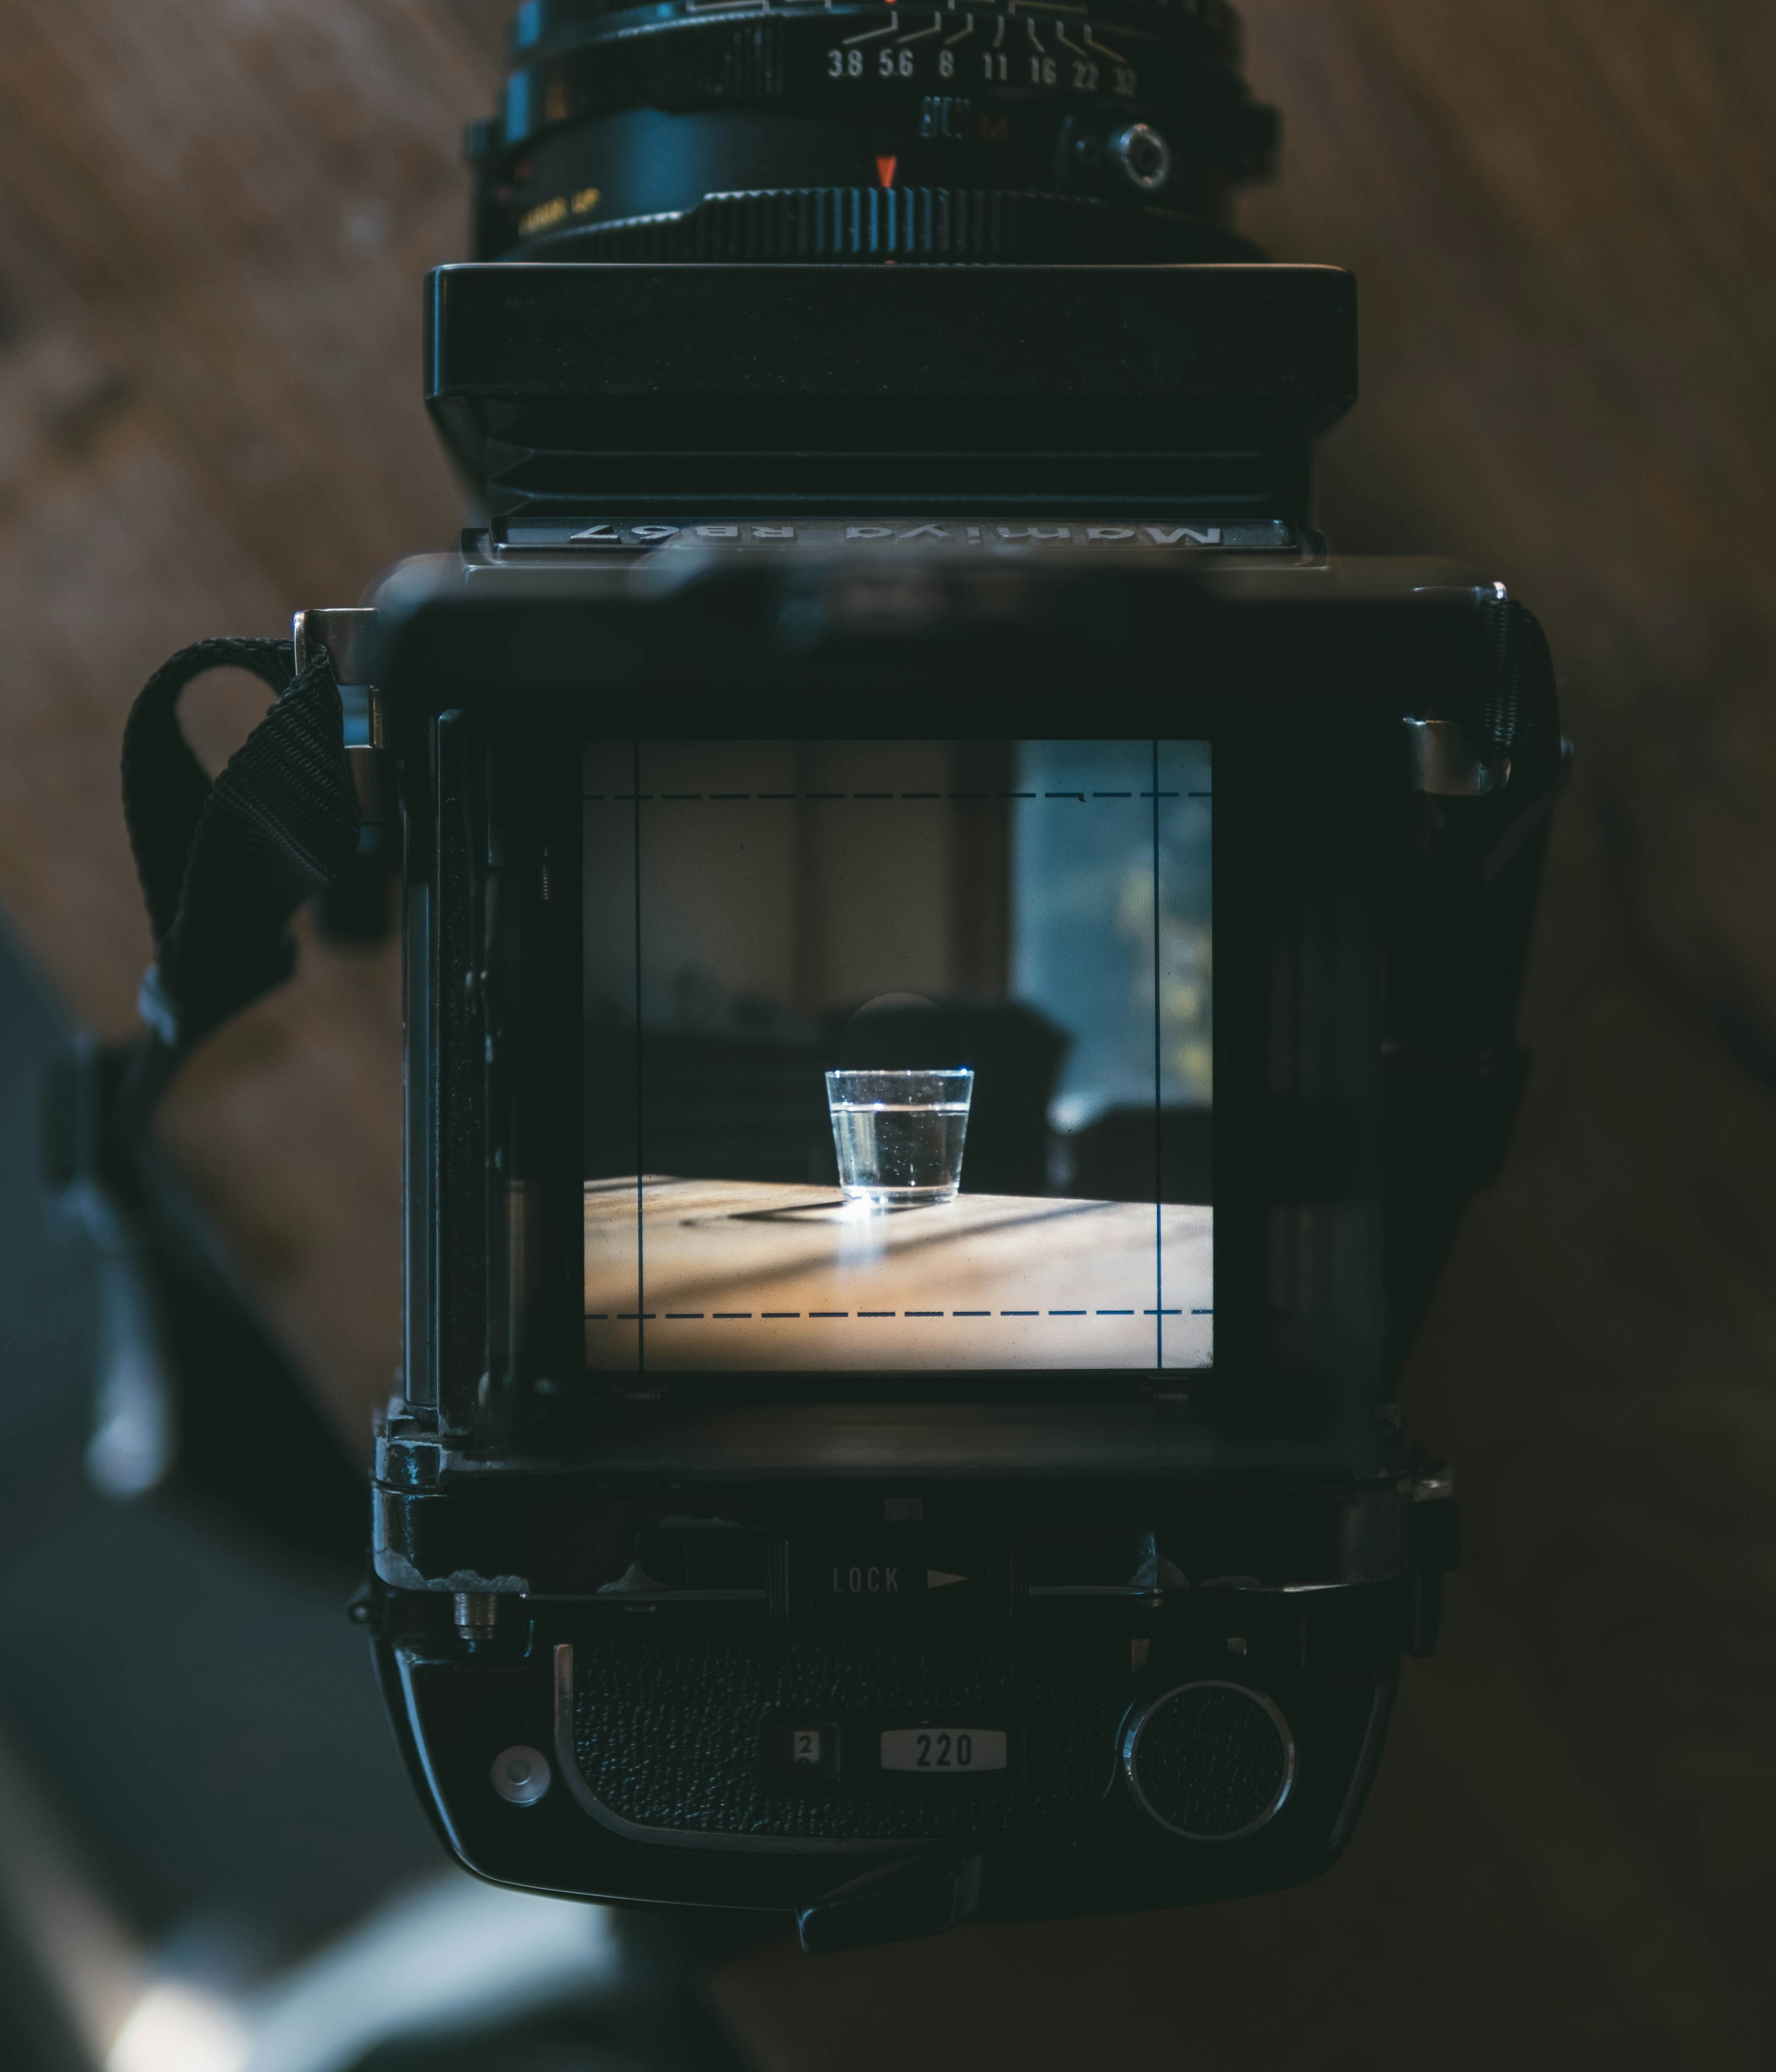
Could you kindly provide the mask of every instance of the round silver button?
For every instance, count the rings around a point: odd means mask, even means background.
[[[500,1797],[515,1806],[531,1806],[539,1802],[549,1790],[553,1775],[548,1762],[540,1751],[528,1746],[516,1745],[504,1750],[493,1762],[490,1774],[492,1786]]]
[[[1124,129],[1112,138],[1110,145],[1111,160],[1129,182],[1143,193],[1156,193],[1166,185],[1172,170],[1173,155],[1170,146],[1161,134],[1145,123],[1136,123]]]
[[[1177,1687],[1138,1709],[1124,1724],[1120,1742],[1121,1762],[1133,1798],[1148,1817],[1174,1835],[1198,1842],[1232,1841],[1255,1833],[1281,1810],[1293,1788],[1297,1750],[1287,1723],[1273,1702],[1262,1692],[1224,1680],[1203,1680]]]

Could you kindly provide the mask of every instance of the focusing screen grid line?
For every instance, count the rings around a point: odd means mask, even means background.
[[[635,1001],[635,1091],[636,1197],[636,1292],[639,1313],[645,1301],[644,1177],[647,1169],[643,1155],[643,952],[641,820],[640,742],[638,738],[631,743]],[[645,1371],[645,1322],[637,1314],[636,1371]]]
[[[1161,1077],[1162,1067],[1160,920],[1160,889],[1159,743],[1156,738],[1151,744],[1153,779],[1151,884],[1153,1067],[1153,1099],[1155,1356],[1155,1369],[1164,1369],[1163,1248],[1161,1204],[1163,1192],[1161,1112]]]

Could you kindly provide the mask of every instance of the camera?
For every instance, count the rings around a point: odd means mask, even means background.
[[[527,2],[500,114],[471,129],[476,258],[428,284],[426,401],[479,512],[457,551],[401,565],[360,608],[298,615],[298,680],[337,681],[363,830],[356,869],[399,851],[406,997],[406,1341],[402,1382],[376,1433],[371,1581],[359,1606],[413,1780],[453,1855],[487,1878],[587,1898],[795,1911],[812,1950],[948,1926],[1211,1901],[1310,1877],[1344,1847],[1375,1768],[1403,1658],[1435,1646],[1441,1578],[1457,1553],[1452,1478],[1403,1433],[1392,1388],[1469,1195],[1497,1166],[1525,1071],[1513,1023],[1564,749],[1546,640],[1504,586],[1453,562],[1341,559],[1312,527],[1311,443],[1355,398],[1355,284],[1338,269],[1269,263],[1228,225],[1231,194],[1271,165],[1276,123],[1241,81],[1236,19],[1220,0],[1105,0],[1091,8]]]

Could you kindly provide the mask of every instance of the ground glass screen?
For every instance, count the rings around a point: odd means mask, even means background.
[[[1211,764],[1202,742],[592,742],[583,761],[585,1357],[594,1371],[941,1371],[1193,1368],[1209,1365],[1212,1350]]]

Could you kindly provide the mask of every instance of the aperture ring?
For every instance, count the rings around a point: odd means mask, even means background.
[[[802,18],[812,14],[831,18],[854,9],[854,0],[529,0],[515,14],[509,48],[514,64],[528,63],[606,33],[612,26],[652,26],[721,14],[757,18]],[[1231,0],[1100,0],[1100,18],[1136,26],[1235,67],[1241,62],[1242,27]],[[947,0],[940,10],[954,25],[969,14],[1034,18],[1038,24],[1076,20],[1078,8],[1045,0]]]
[[[676,112],[726,105],[786,104],[848,113],[863,103],[964,92],[986,101],[1077,108],[1108,105],[1162,109],[1181,116],[1194,148],[1237,179],[1266,171],[1275,132],[1272,113],[1251,102],[1239,74],[1226,64],[1145,32],[1075,17],[1042,25],[1030,15],[915,14],[879,6],[804,15],[678,21],[623,28],[513,73],[507,83],[502,144],[510,152],[549,128],[638,106]]]

